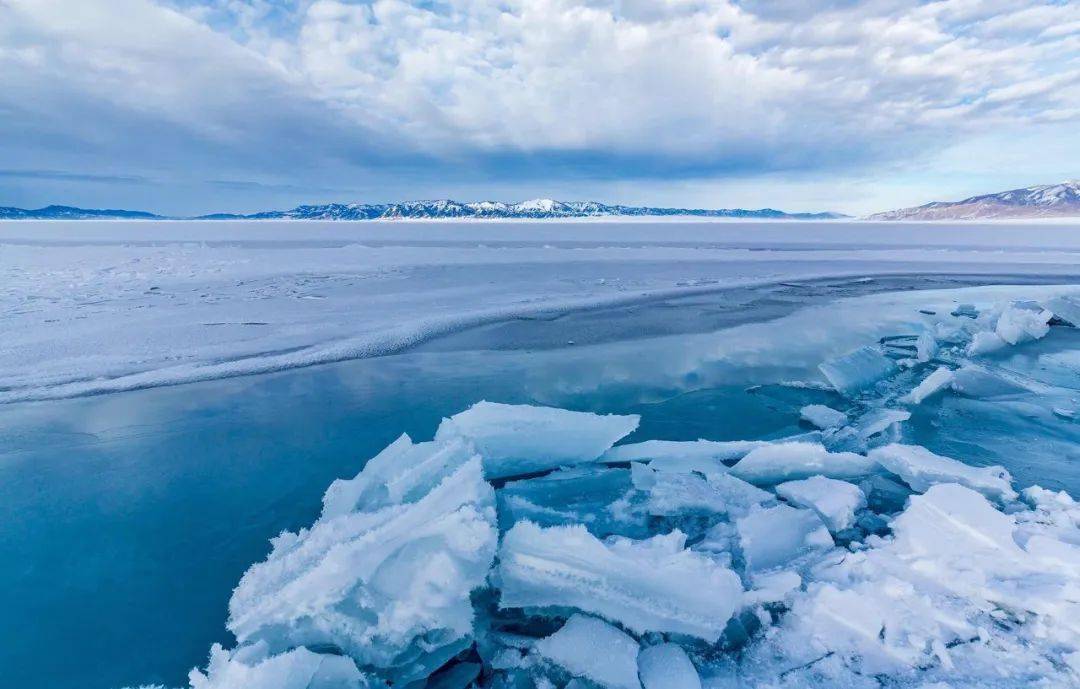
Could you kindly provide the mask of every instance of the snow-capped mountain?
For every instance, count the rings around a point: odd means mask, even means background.
[[[1058,184],[1037,186],[972,197],[957,202],[935,202],[916,207],[896,210],[870,215],[867,219],[878,220],[966,220],[1000,218],[1080,217],[1080,181],[1074,180]]]
[[[302,205],[285,211],[266,211],[249,214],[220,213],[200,216],[194,219],[211,220],[241,219],[248,220],[281,219],[335,220],[351,221],[379,219],[444,219],[465,218],[488,219],[549,219],[617,216],[681,216],[727,218],[816,220],[848,217],[837,213],[789,213],[769,208],[753,210],[737,209],[689,209],[611,205],[594,202],[565,202],[549,199],[537,199],[516,203],[485,201],[466,203],[446,199],[382,204],[338,203],[315,205]],[[179,219],[138,211],[112,210],[90,210],[64,206],[51,206],[32,210],[0,206],[0,219]]]
[[[207,219],[293,219],[352,220],[412,218],[425,219],[475,218],[484,219],[547,219],[616,216],[683,216],[729,218],[797,219],[830,219],[846,217],[835,213],[788,213],[773,209],[746,210],[742,209],[698,209],[643,207],[601,204],[597,202],[566,202],[549,199],[537,199],[515,203],[484,201],[466,203],[445,199],[430,201],[418,201],[384,204],[335,204],[299,206],[290,210],[264,212],[247,215],[222,215],[202,216]]]

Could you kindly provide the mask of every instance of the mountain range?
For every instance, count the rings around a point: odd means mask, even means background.
[[[423,201],[383,204],[342,204],[302,205],[286,211],[267,211],[250,214],[232,214],[222,213],[186,218],[163,216],[141,211],[111,210],[90,210],[64,206],[51,206],[32,210],[0,207],[0,219],[141,219],[264,220],[285,219],[316,220],[433,219],[475,218],[480,219],[542,219],[643,216],[647,217],[682,216],[719,218],[821,220],[848,217],[837,213],[788,213],[773,209],[698,209],[643,207],[604,204],[596,202],[565,202],[548,199],[537,199],[518,203],[507,203],[488,201],[465,203],[449,200]]]
[[[849,218],[840,213],[790,213],[768,208],[752,210],[740,209],[700,209],[614,205],[592,202],[566,202],[549,199],[537,199],[516,203],[486,201],[465,203],[451,200],[419,201],[379,204],[350,203],[344,204],[301,205],[288,210],[238,214],[220,213],[186,218],[159,215],[143,211],[86,209],[55,205],[32,210],[0,206],[0,220],[42,219],[63,220],[101,219],[156,220],[183,219],[210,220],[333,220],[350,221],[386,219],[556,219],[602,217],[686,217],[785,220],[823,220]],[[927,221],[1080,217],[1080,180],[1050,185],[1041,185],[972,197],[958,201],[942,201],[869,215],[864,219],[879,221]]]
[[[1069,217],[1080,217],[1080,181],[1073,180],[1058,184],[1042,185],[971,197],[956,202],[933,202],[921,206],[896,210],[871,215],[866,219],[891,221],[904,220],[918,221],[951,220],[1011,219]]]

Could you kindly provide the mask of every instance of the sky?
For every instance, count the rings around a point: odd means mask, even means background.
[[[439,0],[0,0],[0,206],[36,207],[53,203],[186,214],[220,211],[245,212],[324,202],[382,202],[433,198],[519,200],[540,197],[648,205],[758,208],[863,213],[1080,177],[1080,0]]]

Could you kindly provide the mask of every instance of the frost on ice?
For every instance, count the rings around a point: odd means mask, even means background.
[[[1050,372],[1031,377],[999,364],[997,352],[1031,345],[1077,317],[1071,299],[948,309],[916,328],[821,364],[833,390],[817,391],[794,410],[817,430],[786,438],[680,442],[655,440],[616,445],[637,428],[638,418],[483,402],[443,422],[432,441],[418,443],[404,435],[368,462],[356,477],[337,481],[325,492],[322,515],[310,528],[276,537],[269,557],[246,572],[230,601],[229,627],[239,643],[232,651],[215,645],[207,668],[190,673],[193,689],[386,689],[700,689],[704,687],[953,689],[1080,686],[1080,506],[1068,495],[1034,487],[1018,492],[1003,467],[975,465],[959,451],[949,458],[914,443],[907,430],[914,414],[932,413],[938,402],[955,398],[1048,415],[1071,404]],[[1061,376],[1075,375],[1075,365],[1064,362]]]

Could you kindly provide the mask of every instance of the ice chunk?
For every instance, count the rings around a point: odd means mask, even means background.
[[[865,414],[852,426],[859,440],[866,441],[879,434],[890,429],[896,424],[909,420],[911,416],[910,411],[880,408],[872,410]]]
[[[966,351],[968,356],[976,356],[993,352],[1001,349],[1007,345],[1006,341],[994,332],[988,331],[980,331],[975,334]]]
[[[362,665],[377,668],[384,677],[404,684],[428,675],[471,643],[473,615],[469,592],[483,584],[494,557],[497,541],[493,488],[483,480],[479,457],[473,457],[447,476],[426,495],[412,503],[389,505],[370,512],[353,512],[319,520],[310,530],[283,534],[272,541],[274,546],[266,561],[253,565],[243,576],[230,601],[229,627],[242,645],[264,640],[275,654],[299,646],[336,647]],[[442,446],[436,443],[429,448],[435,453]]]
[[[660,516],[672,516],[688,513],[707,513],[724,514],[728,512],[728,507],[723,494],[717,490],[703,477],[696,474],[657,471],[650,465],[636,463],[632,465],[634,487],[647,494],[646,507],[649,514]]]
[[[504,535],[500,551],[501,608],[544,607],[572,607],[616,621],[638,634],[650,631],[680,633],[716,642],[738,604],[742,588],[738,575],[704,555],[685,549],[685,536],[678,531],[639,541],[614,536],[604,543],[580,526],[542,528],[529,522],[520,522]]]
[[[277,655],[269,656],[265,642],[227,652],[218,644],[213,645],[206,674],[192,669],[189,678],[191,689],[373,689],[387,686],[363,675],[350,658],[338,655],[316,653],[304,648],[297,648]]]
[[[560,467],[594,461],[619,440],[637,428],[640,416],[601,415],[546,407],[501,404],[482,401],[463,412],[443,421],[436,434],[436,441],[460,436],[471,441],[482,457],[485,474],[490,480],[540,472]]]
[[[997,510],[981,495],[956,483],[948,483],[932,486],[923,496],[913,496],[907,509],[892,522],[896,547],[906,555],[925,559],[956,560],[961,557],[970,557],[978,553],[988,554],[992,557],[1023,558],[1024,554],[1013,538],[1015,523],[1011,517]]]
[[[696,669],[684,650],[678,645],[671,643],[664,643],[643,649],[639,652],[637,660],[639,676],[644,689],[701,689],[701,681]]]
[[[368,512],[387,505],[412,502],[425,495],[448,475],[477,454],[470,446],[460,438],[452,438],[445,442],[432,442],[415,444],[404,434],[368,462],[357,476],[350,480],[335,480],[323,496],[323,518],[328,519],[358,510]]]
[[[629,535],[628,531],[644,531],[644,526],[617,508],[617,504],[633,487],[630,470],[599,467],[577,467],[556,471],[541,477],[508,482],[497,491],[500,525],[503,530],[509,529],[514,523],[527,519],[544,526],[577,523],[582,523],[594,533],[600,535],[615,533]]]
[[[871,450],[869,456],[887,470],[899,477],[915,491],[926,492],[932,485],[943,483],[957,483],[978,491],[991,498],[1002,501],[1012,501],[1018,496],[1011,484],[1012,480],[1009,472],[1000,466],[974,467],[950,458],[934,454],[922,446],[893,444]]]
[[[893,523],[894,538],[877,541],[816,572],[819,580],[796,597],[781,624],[762,646],[751,650],[751,660],[780,666],[795,686],[860,686],[866,675],[902,675],[946,680],[949,686],[1018,686],[1034,682],[1034,686],[1074,686],[1076,678],[1067,667],[1067,655],[1080,649],[1080,629],[1075,622],[1080,609],[1074,597],[1078,570],[1041,558],[1043,552],[1080,564],[1080,548],[1061,540],[1045,514],[1023,512],[1008,516],[993,507],[982,495],[958,484],[941,484],[911,498],[909,506]],[[1030,530],[1027,546],[1018,545],[1021,535],[1018,520]]]
[[[575,613],[557,632],[535,643],[535,650],[542,657],[564,668],[572,675],[586,678],[608,689],[641,689],[638,677],[638,643],[626,633],[599,619]]]
[[[824,405],[816,404],[802,407],[800,411],[801,420],[802,419],[821,429],[825,429],[834,428],[846,424],[848,420],[847,415],[840,411],[836,410]]]
[[[1049,332],[1049,321],[1053,314],[1049,311],[1037,308],[1033,310],[1019,306],[1014,303],[1006,307],[999,316],[994,332],[1006,343],[1013,345],[1042,338]]]
[[[1051,299],[1043,304],[1044,308],[1050,311],[1062,321],[1074,327],[1080,327],[1080,298],[1073,296],[1060,296]]]
[[[830,452],[818,444],[799,442],[772,443],[752,451],[729,470],[731,475],[758,485],[770,485],[789,480],[801,479],[816,475],[845,479],[861,477],[874,470],[875,463],[864,456],[850,452]]]
[[[650,462],[653,468],[677,471],[699,471],[703,473],[714,471],[724,471],[727,462],[732,462],[745,456],[750,451],[767,443],[763,441],[671,441],[652,440],[639,443],[617,446],[605,452],[600,461],[607,463],[636,462]]]
[[[960,303],[951,313],[952,316],[959,317],[977,318],[979,314],[978,309],[973,304],[967,303]]]
[[[896,364],[890,359],[882,354],[877,347],[864,346],[840,357],[822,363],[818,368],[837,392],[847,395],[852,395],[873,385],[884,378],[894,374],[897,370]]]
[[[794,508],[784,504],[752,511],[736,521],[741,547],[748,571],[760,572],[790,564],[795,560],[814,551],[830,548],[834,545],[832,538],[822,521],[813,511]]]
[[[860,488],[850,483],[827,478],[822,476],[815,476],[804,480],[782,483],[776,487],[777,494],[796,506],[810,509],[817,513],[833,533],[841,531],[853,525],[856,511],[866,506],[866,497]]]
[[[908,394],[901,398],[901,402],[917,405],[922,403],[926,399],[946,388],[952,383],[954,376],[952,370],[944,366],[939,367],[922,381]]]
[[[939,346],[936,339],[930,331],[925,331],[920,334],[916,340],[916,358],[918,362],[925,363],[934,358],[938,354]]]

